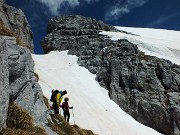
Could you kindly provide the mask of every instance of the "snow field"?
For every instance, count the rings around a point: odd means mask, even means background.
[[[70,99],[69,104],[75,108],[73,110],[74,116],[73,118],[72,110],[70,110],[71,113],[70,124],[76,124],[82,128],[91,130],[95,133],[101,135],[159,135],[161,134],[152,129],[143,125],[136,121],[129,115],[123,111],[120,107],[109,98],[107,90],[101,87],[95,79],[95,75],[91,74],[86,68],[80,67],[77,63],[78,58],[75,56],[67,55],[67,51],[57,52],[59,51],[55,51],[45,55],[32,55],[35,62],[35,71],[39,76],[39,84],[41,85],[44,95],[49,99],[51,95],[51,89],[67,90],[68,94],[67,95]],[[62,109],[61,112],[62,115]]]
[[[117,29],[125,31],[130,33],[132,34],[128,34],[119,32],[111,32],[103,31],[100,33],[109,36],[112,40],[125,39],[137,45],[139,50],[143,51],[147,55],[155,56],[159,58],[163,58],[171,61],[172,62],[177,64],[180,65],[180,31],[176,31],[159,29],[140,28],[138,28],[124,27],[116,26]]]

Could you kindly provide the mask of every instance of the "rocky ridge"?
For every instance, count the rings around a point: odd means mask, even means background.
[[[113,41],[103,35],[99,34],[99,31],[103,30],[108,31],[119,31],[111,26],[90,18],[86,18],[81,16],[73,16],[62,16],[56,17],[49,22],[48,27],[48,35],[43,39],[42,44],[45,53],[54,50],[69,50],[68,53],[78,56],[78,64],[85,67],[91,72],[96,75],[96,79],[100,85],[108,90],[110,98],[118,104],[121,108],[132,116],[138,121],[166,135],[180,135],[180,66],[174,64],[169,61],[150,56],[144,55],[144,53],[138,50],[137,46],[126,40]]]

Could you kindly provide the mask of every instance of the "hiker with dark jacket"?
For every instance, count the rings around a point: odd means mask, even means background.
[[[70,114],[69,109],[73,109],[73,107],[69,107],[68,100],[69,102],[69,98],[67,96],[64,100],[64,101],[61,106],[63,110],[63,114],[66,121],[69,122]]]
[[[65,89],[64,91],[54,90],[56,91],[52,90],[52,93],[50,101],[53,102],[52,107],[54,110],[55,114],[59,114],[59,108],[62,101],[62,99],[65,94],[67,94],[67,92]]]

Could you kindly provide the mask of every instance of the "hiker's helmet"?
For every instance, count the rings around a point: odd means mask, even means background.
[[[65,96],[64,101],[69,101],[69,99],[70,98],[66,97]]]

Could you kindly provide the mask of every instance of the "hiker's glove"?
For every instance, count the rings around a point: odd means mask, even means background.
[[[73,109],[73,106],[70,108]]]

